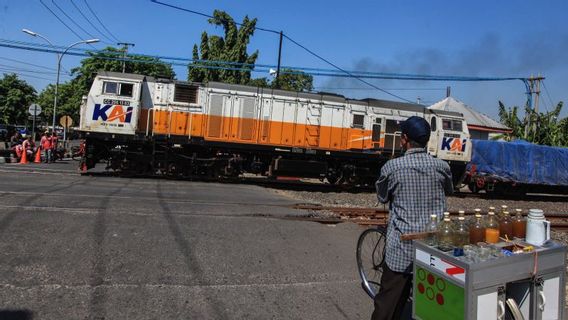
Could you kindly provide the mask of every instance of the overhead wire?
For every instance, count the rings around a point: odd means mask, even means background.
[[[551,106],[551,108],[555,108],[554,103],[548,90],[545,84],[544,80],[542,80],[542,84],[545,91],[550,102]]]
[[[361,82],[382,92],[396,98],[410,103],[415,103],[410,100],[389,92],[369,82],[364,80],[357,76],[339,67],[328,60],[322,57],[306,47],[302,45],[285,34],[282,33],[275,30],[267,29],[255,26],[255,29],[263,31],[277,34],[281,35],[293,43],[306,51],[317,58],[332,66],[340,71],[345,73],[351,77],[356,79]],[[151,2],[173,8],[183,11],[211,18],[215,18],[214,17],[197,11],[179,7],[156,0],[150,0]],[[238,25],[242,26],[243,25],[236,22],[234,22]]]
[[[445,88],[386,88],[386,90],[397,91],[443,91],[447,89]],[[352,87],[332,87],[318,86],[314,86],[314,88],[325,90],[375,90],[374,88]]]
[[[83,0],[86,6],[91,13],[101,25],[116,42],[121,42],[105,25],[99,18],[92,8],[90,6],[86,0]]]
[[[339,70],[347,75],[356,79],[363,83],[368,85],[382,92],[391,96],[410,103],[416,103],[412,101],[397,95],[389,92],[369,82],[364,80],[360,77],[354,75],[348,71],[343,69],[324,58],[320,56],[306,47],[284,34],[283,36],[287,39],[301,48],[302,48],[312,55]]]
[[[102,50],[90,50],[77,48],[74,50],[69,50],[66,54],[78,56],[90,57],[94,54],[113,54],[117,57],[109,57],[99,56],[98,58],[110,60],[127,61],[145,63],[167,63],[172,65],[183,66],[187,67],[189,63],[195,62],[206,63],[203,65],[197,65],[193,64],[188,66],[197,68],[227,70],[259,72],[268,72],[274,65],[256,65],[254,69],[241,67],[250,65],[246,64],[218,61],[209,64],[208,61],[191,59],[137,54],[132,54],[141,57],[156,59],[156,62],[139,59],[134,59],[127,56],[126,58],[122,57],[121,53]],[[395,74],[371,73],[367,72],[358,76],[362,78],[377,79],[419,80],[440,81],[493,81],[518,80],[524,80],[524,78],[510,77],[478,77],[417,75]],[[28,43],[19,41],[0,39],[0,46],[35,51],[39,51],[57,53],[61,53],[63,49],[58,46],[49,46],[44,44]],[[281,72],[284,74],[306,74],[319,76],[342,77],[352,77],[344,73],[332,73],[333,70],[318,69],[323,72],[310,72],[301,70],[314,70],[315,68],[292,67],[294,69],[289,71],[285,70]],[[346,71],[353,74],[357,74],[357,71]],[[224,65],[231,65],[237,67],[228,67]],[[183,61],[183,63],[177,62],[178,61]]]
[[[34,75],[30,75],[24,74],[20,72],[9,71],[5,70],[2,68],[0,68],[0,72],[1,72],[5,74],[15,74],[21,77],[30,78],[34,78],[49,81],[53,81],[53,79],[46,78],[42,77],[39,77]]]
[[[9,58],[5,57],[0,57],[0,59],[9,61],[18,63],[32,66],[40,68],[49,70],[56,71],[56,69],[54,68],[52,68],[31,63],[19,60]]]
[[[471,76],[428,75],[374,72],[360,71],[347,71],[350,73],[364,78],[375,79],[406,80],[452,81],[496,81],[523,80],[526,78],[518,77],[501,77],[489,76],[485,77]],[[155,59],[163,60],[184,61],[183,67],[188,65],[184,63],[195,63],[189,67],[200,68],[208,68],[205,66],[216,65],[221,66],[228,65],[232,66],[249,67],[275,68],[275,65],[261,64],[252,64],[228,61],[204,60],[193,59],[160,55],[151,55],[136,53],[131,53],[138,56]],[[333,73],[335,70],[328,69],[294,66],[287,66],[288,70],[280,71],[284,74],[309,74],[322,76],[345,77],[349,75]],[[63,50],[66,47],[54,45],[40,44],[4,39],[0,39],[0,42],[14,43],[26,46],[40,46],[51,49],[59,49]],[[117,52],[113,52],[102,50],[92,50],[81,48],[72,48],[71,51],[86,53],[119,54]],[[201,63],[207,65],[194,65]],[[242,68],[241,70],[249,70]],[[311,71],[319,71],[317,72],[309,72]]]
[[[91,38],[98,38],[89,32],[87,31],[81,26],[71,17],[54,1],[56,0],[51,0],[51,1],[56,8],[64,15],[76,26],[81,30],[88,36]]]
[[[30,72],[34,72],[40,74],[50,74],[54,75],[58,74],[54,71],[44,71],[29,69],[18,67],[2,64],[0,64],[0,68],[1,67],[14,70],[17,71]],[[60,74],[71,76],[71,74],[63,73]]]
[[[193,10],[188,9],[173,5],[163,2],[156,0],[150,0],[151,2],[168,7],[182,11],[198,15],[212,19],[218,19],[214,17],[214,16]],[[267,32],[271,33],[280,34],[280,31],[273,30],[265,28],[255,26],[255,30],[258,30]],[[243,24],[236,21],[233,21],[236,25],[241,26],[243,26]]]
[[[113,42],[115,41],[111,39],[105,34],[98,29],[95,24],[92,23],[91,19],[89,19],[77,5],[73,0],[70,0],[71,3],[79,13],[91,26],[94,29],[103,37],[107,39],[108,41]]]
[[[81,40],[85,41],[76,31],[71,28],[50,8],[41,0],[39,0],[42,5],[54,16],[69,30]],[[93,48],[96,48],[91,44],[87,44]]]

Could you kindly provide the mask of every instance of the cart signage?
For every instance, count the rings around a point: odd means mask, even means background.
[[[452,264],[435,255],[430,254],[419,249],[416,249],[416,260],[417,260],[435,269],[452,277],[453,278],[465,283],[465,279],[466,273],[465,269],[458,266]]]

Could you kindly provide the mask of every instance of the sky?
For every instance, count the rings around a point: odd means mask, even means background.
[[[280,1],[243,0],[239,1],[202,1],[158,0],[165,3],[208,14],[217,9],[226,11],[239,23],[245,16],[258,19],[257,27],[283,31],[287,36],[343,70],[436,75],[495,77],[515,77],[544,76],[539,110],[549,111],[560,101],[568,102],[568,0],[529,1],[513,0],[444,1],[440,0],[356,1],[298,1],[294,0]],[[100,38],[101,42],[91,46],[83,45],[84,49],[102,49],[119,41],[136,44],[128,52],[142,54],[191,58],[193,45],[199,43],[202,31],[222,36],[223,28],[210,25],[205,17],[174,9],[146,0],[0,0],[0,39],[36,43],[45,43],[42,39],[22,33],[23,28],[39,33],[56,45],[66,46],[82,39]],[[522,81],[477,82],[370,80],[374,87],[367,85],[356,79],[314,76],[315,90],[339,93],[351,98],[372,98],[400,101],[395,97],[374,88],[377,87],[404,99],[430,105],[446,97],[446,87],[451,87],[451,96],[498,121],[498,100],[509,106],[525,106],[526,90]],[[47,85],[55,82],[57,61],[55,54],[0,47],[0,73],[16,72],[39,92]],[[334,67],[284,38],[282,52],[282,66],[334,69]],[[259,50],[258,64],[276,65],[278,55],[278,35],[257,30],[248,47],[249,53]],[[70,80],[69,71],[80,64],[80,58],[68,55],[62,58],[62,81]],[[182,66],[174,66],[178,79],[186,81],[187,69]],[[263,72],[255,72],[252,77],[270,77]],[[568,116],[567,106],[561,115]],[[68,29],[57,17],[67,24]]]

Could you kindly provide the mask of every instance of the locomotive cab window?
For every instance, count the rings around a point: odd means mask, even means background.
[[[131,97],[133,96],[133,89],[134,85],[130,83],[122,83],[116,82],[104,81],[103,84],[103,94],[118,95],[118,96]]]
[[[461,120],[454,120],[448,119],[444,119],[443,118],[442,123],[443,130],[452,131],[462,132],[463,131],[462,122]]]
[[[436,117],[433,116],[431,119],[431,123],[430,124],[432,133],[433,131],[434,133],[437,129],[437,124]]]
[[[363,129],[364,127],[364,115],[360,114],[353,114],[353,122],[352,127],[355,128],[359,128]]]
[[[191,85],[187,84],[176,83],[175,86],[174,97],[174,101],[176,102],[191,103],[197,103],[198,89],[198,87],[196,86]]]

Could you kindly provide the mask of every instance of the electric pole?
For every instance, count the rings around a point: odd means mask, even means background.
[[[117,43],[117,45],[121,45],[123,46],[122,48],[123,54],[122,73],[125,73],[125,68],[126,56],[128,51],[128,47],[130,46],[134,47],[136,45],[133,43],[125,43],[119,42],[121,43]]]
[[[539,75],[539,76],[534,77],[531,75],[528,79],[524,79],[525,85],[527,89],[528,104],[529,108],[534,110],[538,115],[539,109],[540,85],[545,78]],[[525,137],[528,133],[528,128],[532,125],[535,131],[536,129],[537,123],[530,123],[531,119],[530,116],[528,120],[529,124],[525,128]],[[534,94],[534,100],[532,99]]]

